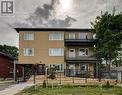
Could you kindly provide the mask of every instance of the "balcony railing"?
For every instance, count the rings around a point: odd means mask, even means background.
[[[96,42],[96,40],[94,39],[79,39],[75,38],[77,39],[65,39],[65,46],[91,46],[92,45],[93,46]]]
[[[92,56],[79,56],[73,57],[65,56],[65,61],[68,62],[97,62],[98,61],[96,57]]]

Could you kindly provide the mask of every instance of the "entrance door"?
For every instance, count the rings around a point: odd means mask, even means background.
[[[70,76],[75,76],[76,75],[75,64],[70,64],[69,67],[69,72]]]
[[[81,64],[81,73],[82,77],[86,77],[87,76],[87,72],[88,68],[87,64]]]
[[[76,54],[75,49],[69,49],[69,57],[76,57]]]

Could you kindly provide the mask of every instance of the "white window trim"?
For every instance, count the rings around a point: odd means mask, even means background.
[[[60,41],[64,40],[64,33],[60,32],[50,32],[49,35],[49,40],[58,41],[56,40]],[[53,38],[53,34],[57,34],[55,33],[60,34],[60,39],[55,39]]]
[[[24,56],[34,56],[34,48],[24,48],[23,52]],[[32,53],[33,51],[32,55],[30,55],[26,54],[26,49],[32,49]]]
[[[79,56],[89,56],[89,48],[84,48],[79,48],[79,52],[80,54],[80,49],[85,49],[85,55],[80,55],[79,53]],[[88,55],[86,55],[86,49],[87,49],[87,51]]]
[[[34,32],[28,32],[24,32],[24,40],[34,40]],[[26,38],[27,33],[28,34],[31,33],[33,36],[33,38],[31,39]]]
[[[48,52],[49,56],[64,56],[64,48],[49,48],[49,54]],[[59,55],[54,55],[51,53],[51,49],[61,49],[61,54]]]
[[[58,64],[54,63],[56,64],[52,63],[54,64],[49,64],[48,67],[50,69],[54,67],[54,66],[58,66],[59,64],[59,70],[56,70],[56,72],[63,72],[64,70],[64,66],[65,68],[64,63]],[[62,65],[62,69],[61,67]]]

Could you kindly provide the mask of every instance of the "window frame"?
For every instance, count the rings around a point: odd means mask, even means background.
[[[48,52],[49,50],[48,55],[51,56],[60,56],[58,57],[63,56],[64,56],[64,48],[49,48]],[[61,54],[59,55],[57,55],[53,52],[55,52],[54,49],[61,49]]]
[[[24,40],[29,40],[27,41],[31,40],[29,41],[34,40],[34,32],[24,32]],[[29,34],[32,34],[32,38],[29,38]]]
[[[68,38],[71,39],[76,39],[76,33],[72,32],[68,34]]]
[[[84,32],[80,32],[82,33],[79,33],[79,39],[83,39],[84,40],[88,39],[88,34]],[[81,37],[81,35],[82,35],[82,36]]]
[[[58,64],[56,64],[52,63],[54,64],[49,64],[48,67],[50,71],[52,69],[50,68],[55,68],[56,66],[60,69],[56,69],[56,72],[63,72],[64,70],[64,63]]]
[[[60,32],[50,32],[49,35],[49,40],[51,40],[54,41],[52,40],[56,41],[60,41],[64,40],[64,33]],[[60,36],[56,38],[53,36],[56,36],[56,34],[59,34]]]
[[[79,56],[89,56],[89,48],[79,48]],[[85,51],[84,52],[85,54],[84,55],[80,55],[80,49],[84,49]],[[88,51],[86,51],[86,50],[87,50]],[[87,55],[86,53],[87,52]]]
[[[24,56],[34,56],[34,48],[24,48],[23,53],[24,53]],[[29,49],[32,49],[32,54],[31,55],[29,55],[29,53],[28,53]],[[26,51],[27,50],[27,51]],[[26,53],[27,52],[27,53]]]

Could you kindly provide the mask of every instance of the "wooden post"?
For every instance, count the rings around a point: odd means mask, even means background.
[[[23,80],[25,83],[25,66],[23,66]]]
[[[46,86],[47,88],[48,81],[47,70],[48,69],[46,65],[45,73],[46,81]]]
[[[61,83],[61,71],[60,73],[60,85]]]

